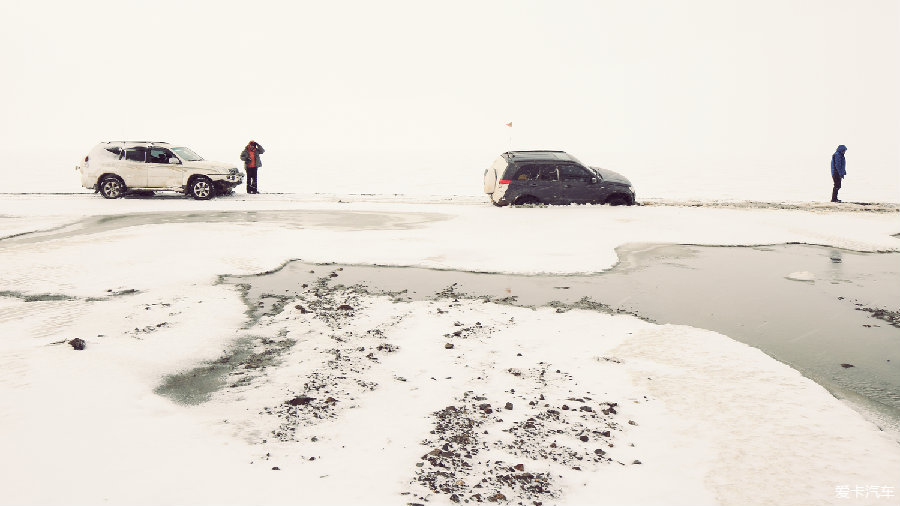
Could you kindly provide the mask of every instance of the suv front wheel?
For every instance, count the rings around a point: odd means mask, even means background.
[[[203,200],[208,200],[212,198],[215,192],[212,181],[207,177],[203,176],[199,176],[191,181],[189,189],[191,195],[194,199]]]
[[[111,199],[119,198],[124,194],[125,186],[121,179],[115,176],[106,176],[99,181],[99,191],[104,198]]]

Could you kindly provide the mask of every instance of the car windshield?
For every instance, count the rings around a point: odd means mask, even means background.
[[[182,159],[186,161],[201,161],[204,159],[198,155],[190,149],[186,147],[173,147],[172,150],[174,152]]]

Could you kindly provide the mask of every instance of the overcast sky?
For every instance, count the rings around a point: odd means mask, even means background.
[[[777,171],[827,178],[827,162],[838,143],[848,145],[848,178],[865,172],[887,180],[900,196],[900,4],[897,0],[657,1],[436,2],[158,1],[86,1],[20,2],[5,6],[0,63],[3,69],[0,150],[42,149],[64,161],[66,172],[94,145],[102,140],[151,139],[187,144],[208,158],[233,160],[251,137],[266,146],[269,174],[302,172],[314,165],[332,171],[364,166],[398,175],[433,171],[437,178],[480,179],[481,172],[502,150],[562,148],[593,165],[607,166],[647,181],[674,173],[741,179],[754,170],[769,177]],[[56,166],[38,166],[34,171],[58,171]],[[19,163],[7,163],[5,171],[18,170]]]

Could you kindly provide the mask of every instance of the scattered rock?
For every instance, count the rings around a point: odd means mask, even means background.
[[[855,367],[854,365],[847,363],[843,363],[842,362],[841,367],[846,368],[850,368]]]
[[[339,310],[348,311],[352,311],[354,308],[351,306],[347,304],[340,304],[337,309]]]
[[[444,345],[445,349],[454,349],[455,345],[451,343],[447,343]]]
[[[306,405],[312,401],[316,399],[314,398],[303,395],[301,395],[285,402],[291,406]]]
[[[83,339],[79,338],[75,338],[69,341],[68,340],[68,344],[72,346],[75,350],[84,350],[86,346],[86,342]]]
[[[505,405],[505,409],[508,410],[513,410],[513,405],[511,402],[507,402]]]
[[[639,460],[635,460],[631,463],[637,465],[639,465],[643,463]]]
[[[900,311],[894,311],[883,309],[866,307],[858,303],[856,310],[869,312],[872,317],[882,320],[895,327],[900,328]]]

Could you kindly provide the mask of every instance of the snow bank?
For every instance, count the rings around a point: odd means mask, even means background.
[[[786,278],[791,280],[813,282],[816,280],[815,274],[811,272],[807,271],[797,271],[799,272],[794,272],[787,275]]]

